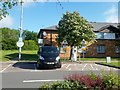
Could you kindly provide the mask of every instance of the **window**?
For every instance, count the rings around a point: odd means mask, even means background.
[[[115,33],[104,33],[104,39],[115,39]]]
[[[97,53],[105,53],[105,46],[103,45],[99,46],[97,46]]]
[[[115,51],[116,53],[120,53],[120,45],[116,45],[115,47]]]
[[[96,37],[96,39],[115,39],[115,33],[108,33],[98,32],[100,33],[95,33]]]
[[[96,39],[104,39],[104,33],[95,33],[96,37]]]

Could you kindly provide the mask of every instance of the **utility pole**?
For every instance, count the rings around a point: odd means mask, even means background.
[[[20,5],[21,9],[20,18],[20,29],[19,27],[20,31],[19,40],[17,43],[18,48],[19,46],[19,57],[18,57],[20,61],[21,57],[21,49],[24,44],[22,38],[22,34],[23,32],[22,27],[23,15],[23,0],[21,0]]]

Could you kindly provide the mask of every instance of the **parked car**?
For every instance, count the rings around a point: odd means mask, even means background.
[[[39,59],[37,61],[37,68],[38,68],[50,67],[48,66],[52,67],[61,68],[61,63],[59,55],[59,51],[57,47],[53,46],[43,46],[41,47],[40,47],[38,51],[38,55]]]

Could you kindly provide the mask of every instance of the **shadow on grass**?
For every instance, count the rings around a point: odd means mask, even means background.
[[[21,61],[36,61],[38,58],[37,54],[21,54]],[[18,60],[18,53],[13,53],[15,54],[9,54],[4,57],[7,58],[10,60],[14,60],[12,61]]]

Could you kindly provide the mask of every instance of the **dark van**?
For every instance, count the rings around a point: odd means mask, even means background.
[[[39,59],[37,61],[37,68],[50,67],[48,66],[52,67],[50,66],[54,67],[61,68],[61,64],[59,55],[59,51],[57,47],[53,46],[42,46],[41,48],[40,46],[38,53]]]

